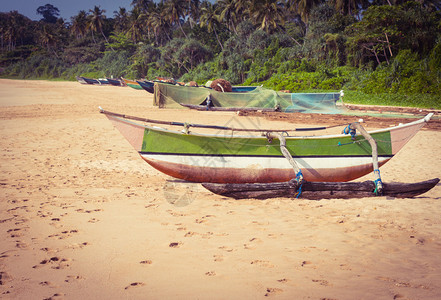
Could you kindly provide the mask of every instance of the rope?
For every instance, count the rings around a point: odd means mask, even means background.
[[[381,194],[381,190],[383,186],[383,184],[380,175],[380,171],[379,169],[375,169],[374,171],[374,175],[376,174],[378,176],[377,179],[374,180],[375,187],[374,194],[377,195],[379,194],[379,189]]]
[[[298,193],[296,197],[297,198],[299,198],[301,196],[303,183],[303,175],[300,169],[299,171],[296,175],[296,180],[299,184],[300,181],[301,183],[298,189]]]

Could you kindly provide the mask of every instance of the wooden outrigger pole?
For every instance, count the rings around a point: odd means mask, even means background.
[[[401,198],[415,197],[428,191],[441,181],[437,178],[421,182],[408,184],[404,183],[383,183],[380,176],[377,145],[375,141],[359,122],[350,123],[343,132],[354,136],[357,129],[366,139],[370,143],[372,150],[372,157],[373,163],[374,181],[356,182],[310,182],[304,181],[303,176],[300,169],[286,147],[286,140],[282,133],[277,132],[268,133],[266,137],[271,138],[275,137],[279,139],[281,151],[284,156],[293,167],[296,177],[288,182],[276,183],[255,183],[235,184],[201,183],[204,187],[214,193],[225,196],[237,199],[253,198],[262,199],[281,197],[301,197],[307,199],[358,198],[377,196],[385,196]]]

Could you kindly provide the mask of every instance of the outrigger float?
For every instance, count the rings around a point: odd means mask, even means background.
[[[323,130],[329,127],[285,129],[247,129],[208,125],[161,121],[131,116],[110,112],[100,108],[100,112],[104,114],[130,143],[145,161],[158,170],[170,176],[188,181],[201,183],[206,188],[214,193],[238,199],[247,198],[264,199],[274,197],[287,197],[300,196],[307,199],[336,198],[355,198],[382,195],[394,197],[413,197],[426,192],[432,188],[439,182],[438,178],[418,183],[407,184],[401,183],[382,183],[379,168],[392,158],[430,119],[433,114],[429,114],[420,120],[389,128],[367,132],[358,121],[347,125],[343,134],[319,136],[289,136],[288,132],[299,131]],[[214,129],[228,134],[205,134],[191,132],[190,128]],[[348,182],[374,171],[374,182]],[[175,131],[144,124],[146,123],[159,124],[184,127],[182,131]],[[263,135],[244,135],[243,132],[257,132]]]

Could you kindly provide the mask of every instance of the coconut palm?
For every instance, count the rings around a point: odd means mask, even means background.
[[[345,15],[355,15],[357,14],[359,9],[367,7],[370,3],[369,4],[369,0],[332,0],[331,2],[337,11],[339,11]]]
[[[75,36],[78,40],[79,39],[85,36],[87,32],[88,24],[87,14],[86,11],[82,10],[78,13],[78,15],[71,17],[72,24],[70,28],[71,34]]]
[[[88,28],[91,30],[93,39],[96,44],[96,42],[94,36],[94,32],[100,32],[108,44],[108,41],[103,31],[104,19],[106,18],[104,14],[106,10],[102,10],[101,11],[100,6],[94,6],[94,9],[90,9],[89,12],[91,13],[88,17]]]
[[[168,33],[170,25],[168,22],[164,8],[164,4],[161,3],[151,11],[147,17],[147,28],[149,32],[153,32],[155,37],[156,44],[160,44],[163,39],[162,37],[165,36],[167,37],[167,40],[172,40],[171,39]]]
[[[120,6],[118,11],[114,11],[115,26],[117,30],[123,31],[127,28],[129,20],[129,15],[126,9],[126,8],[121,7]]]
[[[140,9],[136,8],[132,10],[129,20],[129,27],[127,32],[134,43],[141,41],[145,26],[146,22],[146,16]]]
[[[288,0],[287,2],[289,6],[290,6],[296,10],[300,15],[302,19],[302,21],[306,24],[308,23],[309,17],[310,14],[313,7],[320,4],[324,2],[324,0]]]
[[[226,26],[232,31],[233,31],[237,34],[236,28],[237,18],[236,9],[237,11],[237,5],[238,1],[234,0],[218,0],[217,2],[219,13],[218,11],[219,15],[220,21],[225,22]]]
[[[187,36],[182,27],[181,22],[181,17],[185,18],[186,7],[185,6],[185,2],[180,0],[167,0],[163,3],[165,4],[164,9],[170,23],[171,24],[178,24],[179,27],[185,37],[186,38],[188,37]]]
[[[1,24],[0,32],[2,36],[2,47],[4,46],[3,43],[7,43],[6,50],[14,50],[18,41],[22,41],[21,43],[23,44],[23,38],[29,29],[31,25],[31,21],[26,17],[22,15],[16,11],[12,11],[1,16],[4,24]]]
[[[139,9],[142,11],[140,12],[146,13],[151,10],[154,6],[154,1],[150,0],[133,0],[131,4],[134,8],[135,9]]]
[[[216,14],[216,10],[214,5],[208,2],[207,2],[205,6],[201,9],[200,26],[203,27],[207,27],[207,30],[209,33],[214,32],[218,42],[222,50],[223,50],[223,46],[221,42],[217,33],[216,29],[219,25],[219,15]]]
[[[187,12],[188,18],[190,25],[191,28],[193,28],[194,24],[197,24],[200,18],[201,12],[201,4],[200,0],[188,0],[187,8]]]
[[[51,29],[49,25],[45,24],[43,24],[41,30],[40,30],[38,35],[39,37],[39,42],[44,46],[46,46],[47,50],[50,51],[52,45],[53,46],[55,43],[55,36]]]
[[[254,24],[259,25],[261,29],[269,33],[284,23],[284,11],[282,6],[280,2],[276,0],[262,0],[260,1],[250,1],[250,6],[249,11]]]

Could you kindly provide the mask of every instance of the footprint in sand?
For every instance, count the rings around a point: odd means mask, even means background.
[[[135,282],[133,283],[132,283],[124,288],[126,289],[124,290],[130,289],[128,288],[140,287],[145,285],[145,283],[139,282]]]
[[[139,263],[141,264],[152,264],[152,261],[150,260],[144,260]]]
[[[5,272],[0,272],[0,286],[5,285],[6,282],[11,280],[11,278],[9,274]]]
[[[267,261],[259,260],[255,260],[251,262],[251,264],[260,266],[264,267],[273,268],[274,266],[271,262]]]
[[[207,215],[205,216],[204,216],[200,218],[195,220],[195,222],[199,224],[208,222],[208,219],[206,218],[215,217],[214,215]]]
[[[83,209],[77,209],[76,211],[80,213],[87,213],[91,214],[90,213],[102,211],[102,209],[87,210]]]
[[[16,247],[20,249],[26,249],[28,248],[28,244],[27,244],[24,242],[18,240],[17,242],[16,240]]]
[[[10,237],[15,238],[13,237],[18,237],[22,236],[22,233],[20,231],[23,229],[19,228],[16,228],[12,229],[7,230],[7,233],[11,234],[10,235]]]
[[[244,245],[244,249],[254,249],[256,248],[256,244],[261,243],[262,243],[262,240],[258,238],[253,238],[248,241],[251,243],[245,244]]]
[[[60,251],[57,249],[53,249],[46,247],[39,249],[41,250],[48,253],[48,254],[51,253],[56,253]]]
[[[279,288],[267,288],[266,290],[266,294],[263,296],[267,297],[275,295],[283,292],[283,290]]]
[[[65,282],[70,283],[80,280],[81,280],[85,279],[83,277],[79,275],[75,276],[74,275],[70,275],[66,277]]]
[[[44,286],[53,287],[51,288],[58,287],[52,283],[48,281],[43,281],[39,283],[40,285]]]
[[[87,242],[82,242],[84,243],[74,243],[65,247],[68,249],[81,249],[88,245],[91,245]]]
[[[331,286],[327,280],[313,279],[312,280],[312,281],[321,284],[319,285],[327,286]]]
[[[223,255],[213,255],[214,259],[214,261],[219,262],[223,261],[224,259]]]
[[[33,268],[39,268],[43,267],[47,265],[50,265],[52,269],[63,269],[69,266],[68,261],[69,263],[70,259],[61,258],[57,257],[50,257],[52,258],[42,260],[38,265],[33,266]]]
[[[61,293],[56,293],[54,294],[50,297],[48,298],[44,298],[44,300],[55,300],[64,299],[65,294]]]
[[[219,247],[219,249],[229,252],[233,252],[234,250],[235,249],[226,246],[223,246]]]
[[[50,235],[47,237],[51,238],[64,239],[72,236],[72,234],[77,233],[78,233],[78,230],[74,229],[75,230],[65,230],[60,233],[61,234],[56,234]]]

